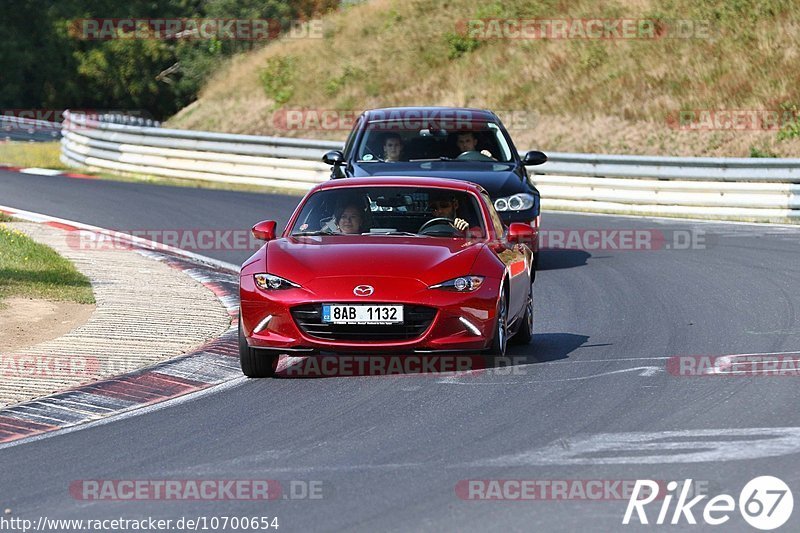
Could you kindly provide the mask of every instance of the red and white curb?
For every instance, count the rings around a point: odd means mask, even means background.
[[[60,176],[77,179],[100,179],[96,176],[72,172],[66,172],[62,170],[41,168],[37,167],[21,167],[10,165],[0,164],[0,170],[14,172],[18,172],[27,174],[47,176]]]
[[[0,206],[0,211],[18,219],[40,223],[67,231],[88,231],[113,236],[128,243],[138,252],[182,271],[205,286],[215,294],[226,308],[232,320],[232,325],[223,335],[188,353],[139,370],[111,378],[89,383],[59,393],[0,409],[0,447],[19,440],[96,421],[128,412],[216,386],[242,376],[238,359],[236,319],[238,315],[238,267],[144,239],[56,217]]]

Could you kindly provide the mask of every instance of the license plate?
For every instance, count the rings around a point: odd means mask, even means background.
[[[376,324],[374,325],[403,323],[403,305],[354,305],[324,304],[322,310],[322,322],[338,324]]]

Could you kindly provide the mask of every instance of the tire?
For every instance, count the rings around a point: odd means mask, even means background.
[[[522,344],[522,345],[530,343],[533,336],[533,283],[531,282],[525,313],[522,319],[522,323],[512,339],[514,344]]]
[[[242,330],[241,316],[240,315],[238,330],[238,344],[241,370],[245,376],[253,378],[262,378],[274,376],[279,358],[279,354],[261,350],[254,349],[249,346]]]
[[[504,289],[498,302],[496,317],[496,324],[494,336],[487,354],[487,368],[495,366],[496,358],[505,357],[507,349],[508,339],[508,305],[507,290]]]

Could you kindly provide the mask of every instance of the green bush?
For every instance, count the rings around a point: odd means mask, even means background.
[[[750,146],[750,158],[774,158],[778,155],[768,149],[767,148],[761,149],[755,146]]]
[[[334,96],[340,92],[345,87],[349,81],[359,81],[364,79],[366,72],[361,68],[348,65],[339,76],[335,76],[329,79],[325,82],[324,91],[327,96]]]
[[[478,39],[457,33],[449,32],[445,34],[445,40],[448,46],[448,57],[451,59],[456,59],[477,49],[482,44]]]
[[[777,135],[779,141],[800,137],[800,116],[798,116],[798,109],[797,105],[785,103],[781,105],[781,114],[783,119],[789,118],[789,120],[782,121],[782,126]]]
[[[290,100],[294,92],[294,87],[292,83],[295,69],[295,61],[291,56],[273,58],[269,59],[265,68],[261,71],[259,76],[266,95],[273,100],[276,108]]]

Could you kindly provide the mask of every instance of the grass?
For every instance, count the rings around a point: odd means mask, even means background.
[[[7,164],[20,167],[32,167],[56,169],[68,169],[59,159],[60,151],[60,142],[7,142],[5,143],[0,143],[0,164]]]
[[[633,1],[491,0],[478,4],[471,0],[372,0],[323,17],[323,38],[283,39],[228,60],[202,90],[198,100],[168,121],[171,126],[230,132],[335,139],[343,139],[347,131],[281,130],[272,119],[276,110],[301,108],[356,111],[390,105],[449,105],[483,107],[503,111],[527,111],[536,117],[530,123],[511,130],[518,147],[559,151],[636,153],[686,156],[703,155],[748,157],[751,145],[781,156],[792,156],[800,150],[800,128],[789,124],[779,138],[778,130],[685,131],[669,120],[684,110],[778,110],[800,105],[800,87],[795,76],[800,69],[800,51],[793,45],[800,23],[800,6],[792,0],[637,0]],[[464,21],[495,18],[552,19],[620,18],[654,20],[664,34],[659,39],[481,39],[469,34]]]
[[[88,279],[82,274],[66,259],[47,246],[37,243],[23,233],[4,224],[0,224],[0,305],[4,297],[17,296],[60,301],[71,301],[90,304],[95,302],[91,285]]]

